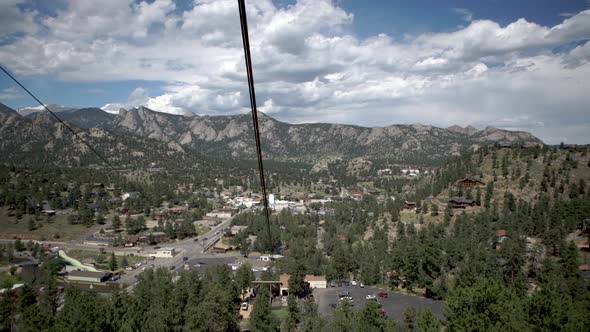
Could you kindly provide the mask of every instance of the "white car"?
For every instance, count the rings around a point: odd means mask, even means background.
[[[360,283],[360,288],[364,288],[365,287],[364,283]]]
[[[352,286],[357,286],[357,283],[354,279],[351,283]]]
[[[370,294],[366,296],[366,300],[375,300],[376,298],[376,296],[371,294]]]
[[[243,302],[241,305],[241,310],[248,310],[249,305],[248,302]]]

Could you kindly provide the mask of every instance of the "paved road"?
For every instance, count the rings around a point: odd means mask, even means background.
[[[412,306],[418,310],[428,308],[439,318],[444,319],[443,309],[444,301],[437,301],[420,297],[396,293],[372,287],[361,288],[357,286],[347,286],[343,287],[338,287],[322,289],[315,289],[313,293],[319,308],[320,314],[327,318],[332,318],[335,309],[330,305],[339,305],[338,293],[342,291],[349,291],[354,301],[354,306],[355,310],[359,310],[365,306],[366,302],[366,296],[370,294],[375,295],[380,292],[388,292],[389,298],[377,298],[378,300],[389,317],[398,320],[403,320],[403,316],[404,312],[408,307]]]

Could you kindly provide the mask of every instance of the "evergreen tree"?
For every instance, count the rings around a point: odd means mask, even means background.
[[[274,316],[271,311],[270,300],[270,296],[266,287],[261,287],[256,299],[254,303],[254,307],[251,313],[249,326],[251,331],[256,332],[276,331],[277,324]]]
[[[287,299],[288,309],[287,307],[288,315],[284,324],[284,330],[288,332],[292,332],[297,331],[297,326],[300,319],[300,315],[298,306],[294,295],[290,294]]]
[[[28,220],[28,230],[31,231],[35,230],[36,228],[35,222],[32,217],[29,217]]]
[[[112,252],[111,255],[109,263],[109,268],[111,271],[115,271],[116,270],[118,266],[117,267],[117,262],[116,257],[114,252]]]
[[[439,214],[439,210],[438,205],[433,203],[431,209],[431,215],[434,216],[438,216]]]
[[[120,228],[121,226],[121,221],[119,216],[116,212],[113,216],[112,221],[112,228],[115,229],[115,230]]]

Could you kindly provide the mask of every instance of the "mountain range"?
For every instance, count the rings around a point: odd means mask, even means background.
[[[289,124],[260,113],[259,118],[264,157],[269,159],[311,161],[329,157],[341,157],[348,158],[365,157],[377,159],[385,158],[403,163],[432,163],[452,155],[456,155],[476,146],[498,142],[504,144],[543,145],[542,141],[527,132],[511,131],[488,127],[482,130],[471,127],[455,126],[444,128],[418,124],[408,125],[395,125],[371,128],[352,125],[317,123]],[[153,143],[164,144],[177,152],[200,154],[218,158],[255,159],[255,149],[251,114],[222,116],[176,115],[154,111],[144,107],[122,110],[117,114],[108,113],[98,108],[65,108],[51,105],[50,109],[55,110],[61,118],[86,136],[119,142],[118,146],[128,152],[129,148],[122,148],[122,137],[136,148],[142,144]],[[54,121],[52,116],[39,112],[38,108],[19,109],[18,112],[0,103],[0,149],[4,149],[8,142],[19,142],[24,145],[31,144],[37,140],[45,146],[63,138],[61,124]],[[30,128],[23,131],[19,127]]]

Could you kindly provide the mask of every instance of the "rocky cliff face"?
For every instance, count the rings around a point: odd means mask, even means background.
[[[263,147],[263,153],[266,158],[281,159],[317,160],[329,156],[352,158],[360,157],[387,158],[402,162],[435,161],[448,156],[459,154],[473,146],[490,143],[518,143],[526,145],[537,145],[542,143],[539,139],[526,132],[515,132],[488,127],[481,131],[471,127],[464,128],[457,126],[442,128],[419,124],[409,125],[397,125],[373,128],[335,124],[287,124],[260,113],[259,117]],[[113,115],[97,109],[84,109],[61,113],[66,121],[83,128],[99,128],[122,134],[175,144],[204,154],[222,158],[239,158],[248,159],[255,158],[255,150],[251,116],[249,114],[228,116],[191,116],[175,115],[157,112],[144,107],[121,111],[118,115]]]

